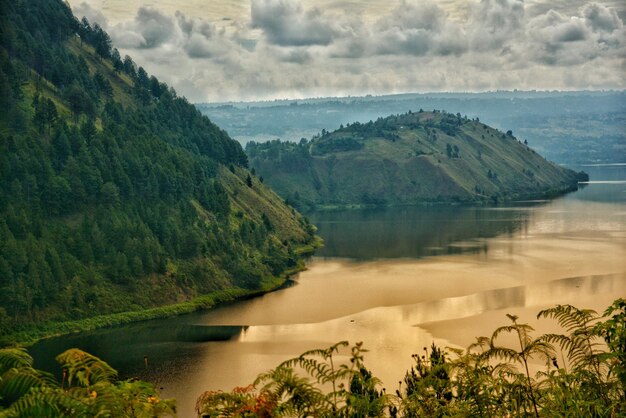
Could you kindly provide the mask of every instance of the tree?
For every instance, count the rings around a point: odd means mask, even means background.
[[[70,204],[71,189],[69,184],[65,178],[59,176],[55,176],[51,180],[46,190],[44,201],[52,215],[60,215],[65,213]]]
[[[78,84],[74,82],[65,93],[65,97],[69,103],[70,109],[72,113],[75,124],[78,122],[78,119],[81,113],[93,113],[93,105],[90,101],[88,96],[82,87]]]
[[[87,18],[83,17],[78,25],[78,33],[81,41],[81,45],[85,40],[85,42],[89,42],[90,36],[91,38],[92,29],[90,24]]]
[[[120,195],[118,187],[114,183],[110,182],[105,182],[102,186],[100,190],[101,201],[107,205],[114,206],[118,206],[120,202]]]
[[[111,39],[107,33],[96,23],[92,27],[92,43],[98,55],[103,58],[109,58],[111,54],[111,46],[112,44]]]
[[[110,98],[113,96],[113,89],[110,83],[101,72],[98,71],[93,77],[94,83],[100,94],[103,94],[105,97]]]
[[[53,101],[49,98],[47,98],[45,104],[46,102],[45,111],[45,117],[46,123],[48,127],[48,133],[50,133],[50,128],[56,121],[58,117],[58,114],[56,106]]]
[[[124,64],[122,60],[119,52],[117,48],[113,48],[112,51],[111,56],[111,60],[112,60],[115,72],[117,73],[121,72],[124,68]]]
[[[45,130],[49,135],[51,126],[56,120],[58,116],[56,106],[50,98],[42,98],[38,93],[33,97],[32,107],[34,108],[33,123],[42,134]]]
[[[136,81],[139,86],[146,89],[149,88],[149,78],[147,73],[144,69],[144,68],[140,66],[137,71]]]
[[[157,98],[160,98],[162,94],[166,91],[167,91],[167,87],[166,86],[162,86],[158,79],[154,76],[151,76],[149,82],[149,88],[152,95]]]
[[[246,183],[248,187],[253,187],[253,184],[252,179],[249,173],[246,178]]]
[[[136,70],[136,65],[130,56],[126,55],[124,58],[123,63],[123,68],[124,72],[133,78],[135,78],[137,69]]]

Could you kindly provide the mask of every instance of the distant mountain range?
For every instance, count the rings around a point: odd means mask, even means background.
[[[439,111],[427,112],[422,110],[378,119],[374,122],[349,124],[331,132],[324,131],[310,140],[302,139],[299,143],[276,141],[262,143],[250,142],[246,147],[251,167],[288,202],[302,208],[311,208],[359,205],[397,205],[431,203],[499,202],[506,200],[552,196],[576,189],[578,181],[588,179],[584,173],[578,173],[547,161],[515,136],[511,130],[505,133],[472,119]]]
[[[550,160],[563,164],[626,162],[626,91],[574,91],[570,92],[514,91],[500,91],[487,93],[447,93],[403,94],[378,96],[322,98],[295,100],[282,100],[259,102],[233,102],[196,105],[201,111],[243,144],[251,140],[258,142],[276,139],[298,141],[303,137],[307,139],[324,129],[333,131],[341,125],[358,121],[362,123],[392,114],[405,113],[409,111],[441,109],[475,118],[501,130],[513,130],[518,138],[529,141],[533,148]]]

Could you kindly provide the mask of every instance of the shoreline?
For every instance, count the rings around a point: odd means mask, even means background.
[[[531,201],[536,200],[550,200],[558,198],[577,191],[582,187],[586,187],[587,183],[578,181],[576,185],[572,185],[565,189],[559,190],[551,190],[546,192],[536,193],[519,194],[511,197],[499,196],[491,196],[478,199],[458,200],[424,200],[416,202],[401,203],[368,204],[356,203],[334,204],[321,204],[309,207],[298,208],[300,212],[306,214],[318,212],[328,212],[348,210],[371,209],[379,209],[403,207],[435,207],[442,206],[465,207],[479,206],[482,207],[506,205],[510,203]]]
[[[313,242],[297,248],[295,253],[301,257],[295,267],[284,271],[280,276],[274,277],[272,281],[257,289],[247,289],[236,287],[217,291],[204,295],[198,296],[188,301],[134,311],[121,312],[68,321],[43,323],[34,325],[30,328],[5,335],[0,338],[0,348],[13,346],[26,347],[33,345],[42,340],[73,334],[149,320],[167,318],[203,310],[211,310],[223,304],[235,302],[261,296],[282,289],[290,281],[291,277],[307,269],[304,258],[314,253],[316,249],[323,246],[323,240],[317,235]]]

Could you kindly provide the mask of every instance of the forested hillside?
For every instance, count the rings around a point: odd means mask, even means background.
[[[511,130],[505,133],[483,124],[478,120],[438,111],[426,112],[421,110],[379,119],[363,124],[358,122],[344,126],[333,132],[323,131],[309,140],[303,139],[298,143],[275,141],[263,143],[249,142],[246,148],[252,168],[288,201],[299,207],[341,206],[350,205],[393,205],[450,202],[484,202],[495,203],[506,200],[551,196],[577,189],[577,180],[586,179],[585,173],[576,173],[547,161],[515,137]]]
[[[267,289],[280,282],[276,278],[298,265],[298,249],[313,240],[313,227],[247,171],[247,158],[241,146],[170,88],[112,47],[110,37],[97,25],[77,20],[62,0],[12,1],[0,1],[0,301],[0,335],[46,321],[57,321],[138,309],[185,301],[202,294],[228,288]]]

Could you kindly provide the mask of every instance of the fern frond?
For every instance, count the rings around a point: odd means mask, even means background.
[[[261,393],[268,393],[283,409],[297,411],[299,416],[308,411],[311,407],[315,408],[321,404],[325,403],[326,399],[321,390],[312,385],[308,379],[298,376],[293,369],[284,367],[279,367],[265,374],[262,380],[257,378],[258,383],[267,382],[261,389]]]
[[[537,318],[551,318],[556,320],[566,331],[571,333],[578,329],[587,328],[592,321],[598,319],[598,315],[596,311],[588,309],[579,309],[571,305],[557,305],[555,307],[543,310],[537,314]]]
[[[337,343],[327,348],[323,349],[313,349],[305,352],[301,354],[298,358],[308,357],[313,356],[319,356],[326,359],[330,357],[334,353],[338,352],[341,347],[347,347],[349,344],[349,342],[344,340]]]
[[[0,349],[0,375],[9,370],[13,368],[32,368],[33,364],[33,359],[28,353],[25,348],[19,347],[14,348],[8,348]]]
[[[22,397],[10,406],[8,416],[17,417],[45,417],[68,416],[89,416],[87,404],[76,398],[56,388],[42,387],[38,387],[32,389],[29,393]]]
[[[539,339],[534,340],[529,343],[524,347],[523,354],[527,357],[531,357],[535,354],[539,354],[549,359],[554,356],[554,347],[550,343],[539,338]]]
[[[68,383],[71,385],[75,383],[81,386],[89,386],[95,383],[104,381],[109,382],[113,381],[117,376],[117,371],[110,366],[105,362],[97,357],[78,349],[69,349],[56,357],[57,362],[59,362],[63,368],[67,370],[68,376]]]
[[[34,370],[22,369],[12,369],[3,374],[0,380],[0,404],[8,405],[17,400],[29,392],[32,388],[42,386],[45,384],[40,378]]]
[[[521,361],[521,357],[520,353],[512,349],[504,347],[491,347],[486,353],[487,357],[492,358],[497,358],[502,359],[508,361],[512,361],[517,362]]]
[[[483,336],[479,337],[476,337],[476,342],[472,343],[468,348],[468,352],[469,352],[475,349],[484,351],[489,348],[489,347],[491,343],[491,339],[488,337]]]
[[[533,327],[527,324],[515,324],[511,325],[502,326],[496,329],[493,333],[491,339],[492,343],[500,334],[505,333],[509,333],[513,332],[518,333],[522,336],[524,340],[527,340],[530,332],[535,330]]]
[[[493,376],[500,377],[509,376],[514,374],[518,374],[517,368],[514,366],[508,363],[497,363],[493,368],[491,372],[492,377]]]

